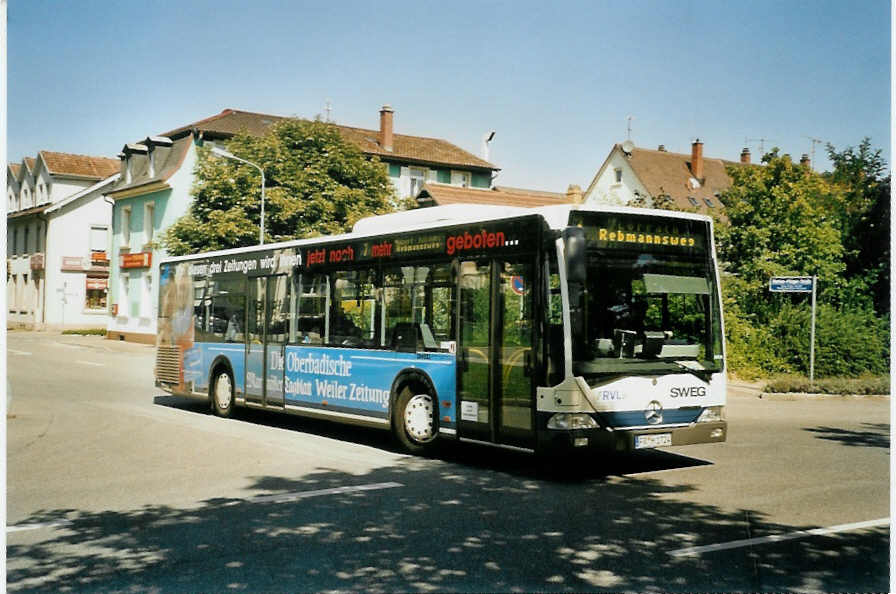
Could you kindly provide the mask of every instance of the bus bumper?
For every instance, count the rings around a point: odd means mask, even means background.
[[[640,429],[635,430],[602,428],[590,429],[579,429],[566,431],[541,428],[538,433],[538,451],[549,453],[574,450],[597,449],[605,451],[628,452],[640,449],[649,449],[663,447],[725,442],[727,438],[727,422],[723,420],[714,422],[694,423],[684,427]]]

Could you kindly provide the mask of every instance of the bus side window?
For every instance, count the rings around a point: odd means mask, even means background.
[[[327,331],[329,327],[329,313],[330,291],[329,277],[324,274],[317,274],[309,275],[303,274],[300,278],[298,291],[299,295],[298,310],[296,327],[297,333],[297,342],[304,344],[324,344],[327,339]]]
[[[331,321],[330,343],[335,345],[369,347],[376,346],[377,325],[376,320],[378,286],[376,270],[359,270],[339,271],[335,273],[333,296],[333,317]]]
[[[419,350],[440,350],[441,343],[451,339],[454,307],[450,264],[440,264],[432,266],[405,266],[386,269],[384,273],[383,292],[383,335],[381,346],[394,349],[408,350],[412,345]]]

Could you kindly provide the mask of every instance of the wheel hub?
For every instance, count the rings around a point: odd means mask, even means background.
[[[217,404],[220,409],[227,409],[230,405],[232,391],[230,379],[227,374],[223,374],[218,377],[215,388],[215,396]]]
[[[430,441],[434,438],[433,417],[433,402],[431,397],[426,394],[420,394],[414,396],[409,400],[404,413],[405,428],[408,435],[417,442],[426,442]]]

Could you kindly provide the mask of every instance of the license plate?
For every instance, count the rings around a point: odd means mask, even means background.
[[[671,433],[662,433],[658,434],[652,434],[635,436],[635,449],[662,447],[665,446],[671,446],[672,442]]]

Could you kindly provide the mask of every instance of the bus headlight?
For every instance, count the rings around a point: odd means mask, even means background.
[[[703,422],[714,422],[724,420],[725,416],[724,406],[712,406],[704,409],[704,410],[698,418],[696,422],[700,423]]]
[[[581,413],[556,413],[547,421],[547,429],[560,430],[591,429],[599,427],[594,418],[587,414]]]

